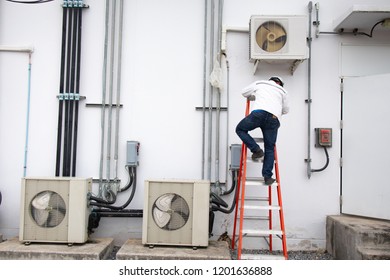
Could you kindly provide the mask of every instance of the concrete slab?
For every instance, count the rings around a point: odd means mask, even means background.
[[[30,245],[26,245],[18,240],[18,238],[13,238],[0,243],[0,260],[28,260],[32,259],[37,260],[99,260],[104,259],[109,255],[113,248],[113,238],[98,238],[89,240],[83,244],[75,244],[71,247],[66,244],[54,243],[31,243]]]
[[[231,260],[230,250],[227,241],[209,241],[209,247],[200,247],[195,250],[191,247],[169,246],[155,246],[152,248],[143,245],[140,239],[128,239],[125,243],[119,250],[116,255],[116,260]]]
[[[327,242],[326,247],[327,251],[332,254],[334,259],[351,260],[374,259],[390,259],[390,221],[381,220],[347,215],[336,215],[334,216],[328,216],[326,223],[326,238]]]

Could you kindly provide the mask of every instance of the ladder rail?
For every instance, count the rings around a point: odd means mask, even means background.
[[[243,170],[241,186],[241,198],[245,197],[245,187],[246,173],[247,165],[246,160],[243,164]],[[243,225],[244,221],[243,216],[244,218],[244,201],[245,200],[241,199],[240,208],[240,215],[239,232],[241,233],[243,229]],[[241,259],[242,243],[243,243],[242,234],[239,234],[239,238],[237,255],[238,259]],[[244,152],[244,158],[248,157],[247,156],[247,150],[245,147]]]
[[[286,259],[288,258],[287,247],[284,218],[283,207],[281,191],[280,177],[278,163],[278,156],[277,151],[275,146],[274,154],[275,162],[275,174],[277,182],[277,189],[278,203],[280,207],[279,213],[280,221],[280,225],[283,231],[282,240],[282,246],[284,254],[284,256]]]
[[[237,177],[237,187],[236,191],[238,195],[236,196],[235,205],[236,205],[235,209],[235,213],[233,231],[231,248],[234,249],[235,249],[236,237],[237,219],[238,215],[238,208],[240,196],[241,179],[242,171],[242,163],[243,153],[246,145],[242,144],[241,151],[239,173]]]
[[[244,157],[244,151],[246,151],[246,146],[243,142],[241,148],[240,163],[239,170],[239,174],[237,177],[237,190],[236,190],[238,194],[235,201],[236,205],[235,211],[234,226],[233,234],[232,238],[232,242],[231,246],[233,250],[235,247],[237,219],[238,212],[238,208],[240,196],[241,187],[242,175],[244,160],[246,161],[246,156]],[[245,115],[246,117],[249,113],[250,107],[250,102],[248,99],[246,103]]]

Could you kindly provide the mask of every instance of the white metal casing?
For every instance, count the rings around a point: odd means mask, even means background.
[[[180,246],[207,247],[209,238],[209,218],[210,196],[210,182],[203,180],[194,181],[188,180],[145,180],[144,201],[143,229],[142,236],[142,244],[153,245],[171,245]],[[175,230],[167,230],[159,227],[153,219],[152,212],[152,208],[156,200],[161,196],[169,193],[173,193],[182,197],[187,203],[189,207],[189,215],[188,220],[184,226]]]
[[[88,222],[90,211],[87,194],[92,191],[92,178],[58,177],[40,177],[38,178],[22,178],[20,223],[19,234],[19,240],[23,242],[37,242],[60,243],[85,243],[88,238]],[[30,211],[32,200],[36,195],[45,191],[49,191],[59,194],[64,201],[66,206],[66,213],[61,223],[54,227],[43,227],[37,224],[33,218]]]
[[[250,37],[249,48],[250,46],[249,55],[251,61],[260,60],[271,62],[281,61],[302,60],[306,59],[308,57],[307,36],[307,29],[308,21],[307,16],[303,15],[277,16],[272,16],[254,15],[250,17],[249,31]],[[270,21],[275,22],[281,25],[285,29],[287,36],[286,44],[280,50],[273,52],[268,52],[262,49],[256,42],[256,32],[261,25]]]

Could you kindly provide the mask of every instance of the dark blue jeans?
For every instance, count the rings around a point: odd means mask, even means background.
[[[254,110],[247,116],[239,122],[236,128],[236,133],[247,147],[252,153],[260,150],[260,147],[255,141],[249,134],[248,132],[253,130],[259,127],[262,131],[264,142],[264,159],[263,163],[262,174],[264,178],[271,178],[273,174],[272,170],[274,165],[274,149],[277,138],[278,128],[280,127],[280,123],[277,117],[270,113],[266,111],[262,110]]]

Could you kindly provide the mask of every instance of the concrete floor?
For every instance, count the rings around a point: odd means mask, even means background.
[[[49,243],[33,243],[26,245],[18,240],[18,238],[13,238],[0,243],[0,260],[27,260],[31,259],[38,260],[100,260],[109,259],[114,247],[114,240],[111,238],[99,238],[90,240],[84,244],[75,244],[69,247],[67,244]],[[122,245],[116,255],[116,259],[121,260],[164,260],[226,260],[231,259],[229,247],[226,241],[210,241],[208,247],[194,249],[187,247],[159,246],[154,246],[154,248],[150,248],[141,244],[141,240],[135,239],[129,239],[126,243]]]
[[[326,227],[326,250],[332,255],[334,259],[351,260],[390,260],[390,221],[379,220],[345,215],[327,216]],[[110,259],[114,249],[114,240],[111,238],[99,238],[90,240],[85,244],[69,246],[66,244],[58,244],[54,243],[48,244],[36,243],[32,243],[28,246],[20,242],[17,237],[1,242],[2,239],[0,234],[0,260],[24,260],[28,259],[47,260],[99,260]],[[154,248],[150,248],[141,244],[141,240],[133,239],[129,239],[116,253],[116,259],[121,260],[157,260],[161,259],[170,260],[184,259],[212,260],[226,260],[231,259],[230,251],[227,242],[223,241],[210,241],[208,248],[199,248],[196,250],[187,247],[165,246],[154,246]]]

